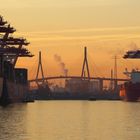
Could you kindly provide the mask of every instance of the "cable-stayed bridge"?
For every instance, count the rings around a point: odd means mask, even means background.
[[[123,82],[128,81],[128,79],[124,79],[118,78],[117,77],[113,78],[113,74],[112,76],[108,78],[109,77],[91,77],[90,74],[88,62],[87,53],[87,49],[85,46],[84,51],[84,59],[82,69],[81,76],[71,75],[67,76],[69,75],[61,76],[46,76],[44,75],[42,61],[41,56],[41,52],[39,52],[39,58],[37,71],[36,76],[35,78],[28,81],[30,86],[32,83],[36,83],[37,87],[39,85],[49,84],[48,83],[49,80],[64,79],[75,79],[90,80],[88,81],[93,80],[97,80],[99,82],[99,86],[100,90],[103,90],[104,82],[104,81],[108,81],[112,84],[109,85],[113,86],[110,88],[114,89],[112,88],[116,89],[118,85],[118,82]],[[41,71],[41,78],[39,78],[39,74]],[[86,75],[87,72],[87,77]]]

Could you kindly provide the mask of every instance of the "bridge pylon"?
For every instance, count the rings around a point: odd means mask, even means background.
[[[84,47],[84,59],[83,63],[81,76],[82,78],[86,77],[86,72],[87,70],[87,75],[88,79],[90,79],[90,75],[88,63],[87,54],[87,47]],[[85,69],[86,69],[86,70],[85,71]]]
[[[39,58],[37,71],[36,78],[37,85],[39,85],[38,78],[39,80],[39,73],[41,70],[41,74],[42,78],[41,76],[42,80],[42,83],[45,83],[44,72],[43,71],[42,60],[41,55],[41,51],[39,51]]]

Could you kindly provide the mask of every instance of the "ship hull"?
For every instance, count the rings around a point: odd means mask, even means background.
[[[134,102],[139,100],[140,98],[140,83],[136,83],[129,82],[125,83],[125,84],[121,86],[120,91],[120,97],[124,100],[126,101],[130,101]]]

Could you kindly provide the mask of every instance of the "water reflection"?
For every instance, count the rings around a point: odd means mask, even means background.
[[[18,139],[23,139],[27,136],[26,133],[27,135],[26,126],[26,108],[27,108],[26,104],[14,104],[16,105],[11,105],[5,108],[0,108],[0,139],[5,140],[9,140],[9,139],[13,140]]]
[[[29,104],[19,104],[11,105],[6,108],[0,108],[0,139],[5,140],[40,140],[38,139],[44,140],[48,139],[49,140],[109,140],[121,140],[128,139],[126,140],[133,139],[138,140],[140,137],[139,130],[140,132],[140,111],[139,109],[140,103],[134,103],[105,101],[44,101],[40,102],[37,102]]]

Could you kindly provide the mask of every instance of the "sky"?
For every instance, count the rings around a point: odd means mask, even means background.
[[[118,76],[123,78],[123,71],[127,66],[130,71],[132,67],[133,68],[139,68],[140,64],[139,60],[126,60],[122,59],[123,54],[128,50],[133,49],[138,49],[140,45],[140,20],[139,16],[140,10],[140,0],[72,0],[6,0],[0,0],[0,14],[13,26],[17,29],[17,33],[15,33],[15,36],[22,36],[27,38],[31,44],[27,47],[36,56],[33,58],[27,59],[20,59],[17,64],[17,67],[25,67],[29,68],[29,76],[30,78],[34,77],[37,64],[38,51],[42,51],[43,63],[45,74],[49,76],[52,75],[62,75],[62,71],[60,67],[54,58],[55,54],[59,55],[64,63],[65,63],[65,67],[69,70],[69,75],[81,75],[81,70],[83,58],[83,49],[86,45],[88,49],[88,57],[90,68],[91,75],[103,76],[105,77],[110,76],[110,70],[114,68],[114,56],[117,55],[118,59]]]

